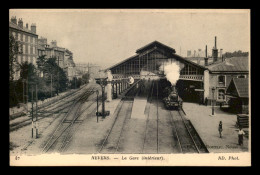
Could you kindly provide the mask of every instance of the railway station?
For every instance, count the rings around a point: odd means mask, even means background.
[[[107,68],[106,71],[111,71],[113,77],[112,82],[112,92],[114,97],[121,93],[121,91],[127,88],[127,81],[128,77],[133,77],[135,81],[142,80],[154,80],[165,79],[165,65],[169,64],[174,63],[180,67],[179,77],[176,83],[176,87],[178,90],[180,96],[185,100],[193,101],[198,103],[202,101],[204,102],[205,98],[209,98],[209,83],[208,76],[209,72],[205,67],[188,60],[176,54],[176,50],[157,41],[154,41],[141,48],[136,50],[136,54],[111,67]]]
[[[158,42],[154,41],[137,50],[135,55],[106,69],[101,77],[96,77],[96,81],[92,82],[69,94],[60,97],[49,104],[39,107],[39,113],[40,127],[38,128],[37,147],[30,150],[43,153],[86,154],[97,153],[101,154],[122,153],[130,154],[179,153],[197,153],[244,151],[248,150],[248,140],[245,138],[245,146],[233,145],[236,138],[236,130],[230,126],[236,125],[236,116],[226,113],[212,105],[212,116],[211,113],[211,106],[207,106],[208,101],[213,98],[212,93],[212,85],[224,89],[223,82],[221,87],[211,83],[213,76],[220,77],[219,72],[224,67],[221,76],[224,76],[223,72],[231,76],[225,79],[224,85],[228,84],[226,80],[238,76],[247,76],[246,64],[237,63],[242,71],[238,72],[233,65],[233,72],[226,71],[226,62],[204,66],[177,55],[175,49]],[[24,125],[30,124],[27,118],[24,123],[13,121],[11,129],[15,131]],[[219,121],[223,121],[224,128],[223,138],[219,138],[217,128]],[[242,126],[247,126],[248,121],[245,115],[241,115],[243,119]],[[57,124],[48,125],[49,120],[54,120]],[[204,63],[208,63],[207,56]],[[217,116],[213,114],[214,108]],[[246,109],[245,104],[241,109]],[[21,129],[26,130],[26,126]]]

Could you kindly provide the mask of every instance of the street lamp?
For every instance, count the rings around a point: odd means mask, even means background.
[[[97,98],[97,110],[96,114],[97,118],[97,124],[98,122],[98,98],[99,92],[100,91],[96,90]]]
[[[212,90],[212,116],[214,116],[214,97],[215,87],[213,87]]]
[[[95,81],[96,79],[96,83],[100,85],[102,90],[102,112],[101,114],[103,119],[106,117],[104,116],[108,116],[110,113],[109,111],[105,111],[105,87],[107,84],[108,83],[107,78],[96,78]],[[98,115],[100,115],[99,113]]]

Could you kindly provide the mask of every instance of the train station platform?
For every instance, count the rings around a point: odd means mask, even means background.
[[[132,111],[131,116],[131,118],[144,119],[146,119],[146,117],[144,113],[147,102],[147,98],[139,97],[135,97],[134,99]]]
[[[213,107],[191,103],[183,102],[183,108],[186,114],[186,118],[190,120],[208,149],[210,153],[222,153],[243,152],[247,152],[249,149],[248,138],[244,136],[244,142],[243,146],[238,145],[238,129],[236,126],[237,117],[236,114],[229,113],[222,111],[219,107],[215,107],[215,116],[210,116]],[[222,138],[219,137],[218,126],[220,121],[222,121],[223,130],[222,133]]]

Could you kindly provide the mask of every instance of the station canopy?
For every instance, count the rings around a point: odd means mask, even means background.
[[[181,70],[181,74],[186,75],[203,75],[204,70],[207,68],[182,57],[176,54],[176,50],[168,46],[157,41],[154,41],[136,50],[136,54],[110,67],[105,70],[110,70],[113,75],[122,75],[126,76],[133,75],[139,75],[143,72],[149,72],[149,74],[153,74],[158,75],[162,74],[164,70],[164,67],[166,64],[175,62],[180,65],[181,65],[182,69]]]

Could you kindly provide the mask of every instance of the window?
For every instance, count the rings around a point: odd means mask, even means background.
[[[19,62],[17,63],[21,63],[21,55],[18,55],[17,61]]]
[[[21,32],[21,41],[23,41],[23,36],[24,36]]]
[[[225,86],[225,76],[224,75],[220,75],[219,77],[218,75],[218,83],[220,84],[224,84]]]
[[[21,40],[21,35],[22,34],[18,33],[18,40]]]
[[[28,54],[28,45],[26,45],[26,48],[25,53]]]
[[[25,42],[28,42],[28,36],[26,34],[25,38]]]
[[[30,53],[33,54],[35,54],[33,52],[33,48],[35,47],[31,46],[30,47]]]
[[[33,57],[30,57],[30,61],[33,65]]]
[[[15,32],[12,32],[13,37],[17,36],[16,35]]]
[[[225,100],[225,90],[223,89],[219,89],[218,92],[218,100]]]
[[[23,41],[26,41],[26,36],[27,35],[23,34]]]
[[[33,64],[36,65],[36,57],[33,57]]]
[[[25,59],[26,62],[28,62],[28,56],[26,56]]]
[[[25,45],[23,43],[23,54],[25,54]]]
[[[21,57],[21,63],[23,63],[24,62],[23,57],[22,55]]]

